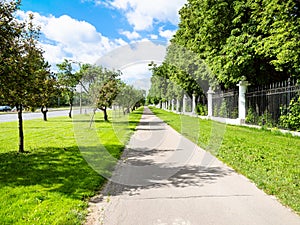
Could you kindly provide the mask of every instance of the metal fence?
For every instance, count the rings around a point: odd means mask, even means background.
[[[185,98],[186,107],[185,105],[186,112],[192,112],[192,99],[187,95],[186,96],[186,100]]]
[[[265,115],[270,116],[275,123],[278,123],[280,117],[282,112],[281,111],[286,109],[289,105],[291,100],[297,96],[299,96],[300,87],[296,79],[290,79],[284,82],[274,83],[268,86],[254,87],[249,86],[246,96],[246,102],[247,112],[251,111],[255,116],[259,117]]]
[[[213,116],[218,117],[231,118],[236,119],[238,116],[238,98],[239,92],[238,94],[238,89],[231,89],[233,90],[223,91],[218,91],[212,96],[213,100]]]

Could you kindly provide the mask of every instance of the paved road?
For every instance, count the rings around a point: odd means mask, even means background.
[[[281,205],[275,198],[268,196],[247,179],[234,171],[183,137],[156,117],[146,108],[140,124],[125,150],[123,159],[117,168],[112,178],[113,182],[109,182],[101,194],[90,201],[90,214],[87,220],[87,225],[93,224],[116,225],[149,225],[158,224],[165,225],[169,224],[224,225],[300,225],[300,217]]]
[[[17,113],[9,113],[7,114],[0,114],[0,123],[2,122],[6,122],[17,121]],[[41,112],[36,112],[38,113],[23,113],[23,120],[28,120],[40,118],[41,118],[42,120],[43,116]],[[62,116],[68,116],[68,110],[65,110],[61,111],[56,111],[48,112],[47,114],[48,118]],[[78,114],[79,112],[79,110],[73,110],[73,114]]]

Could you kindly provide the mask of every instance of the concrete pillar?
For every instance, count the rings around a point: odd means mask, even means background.
[[[247,86],[250,84],[246,81],[240,81],[238,85],[236,86],[239,86],[239,99],[238,103],[239,119],[241,123],[245,123],[246,113],[246,96]]]
[[[196,114],[196,94],[193,94],[192,101],[192,114]]]
[[[183,96],[183,111],[182,109],[183,114],[186,113],[186,98],[187,98],[185,94]]]
[[[173,99],[172,98],[171,105],[171,111],[174,112],[174,104],[175,100]]]
[[[176,102],[176,112],[179,113],[180,105],[180,101],[177,97]]]
[[[213,115],[213,102],[212,98],[214,93],[215,93],[210,86],[209,89],[207,93],[208,95],[208,117],[212,117]]]

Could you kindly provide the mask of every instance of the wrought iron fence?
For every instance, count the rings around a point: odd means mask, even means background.
[[[186,112],[192,112],[192,100],[187,94],[186,96],[186,100],[185,98],[186,107],[185,105],[186,109]]]
[[[274,83],[267,86],[255,87],[249,86],[246,95],[246,99],[247,115],[250,112],[254,114],[257,118],[265,115],[266,116],[271,118],[274,123],[278,123],[280,117],[282,112],[281,111],[285,109],[289,106],[291,100],[297,96],[298,96],[300,91],[300,87],[296,79],[290,79],[283,82]]]
[[[238,89],[232,89],[234,90],[222,91],[218,91],[212,96],[213,100],[213,116],[220,117],[228,118],[232,118],[234,119],[238,117],[238,98],[239,92],[238,94]]]

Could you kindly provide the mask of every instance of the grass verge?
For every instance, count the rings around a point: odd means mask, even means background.
[[[254,182],[257,186],[268,194],[276,196],[283,204],[293,209],[296,213],[300,214],[300,138],[288,134],[286,135],[280,133],[239,126],[233,126],[227,125],[223,138],[222,144],[215,155],[238,172],[244,175]],[[206,149],[208,145],[213,126],[222,126],[215,122],[168,112],[154,108],[150,108],[156,115],[166,122],[176,130],[181,133],[204,149]]]
[[[87,201],[105,183],[105,179],[91,168],[83,158],[75,140],[72,119],[62,118],[52,118],[47,122],[39,120],[34,120],[24,121],[25,139],[26,150],[30,152],[26,154],[21,154],[17,153],[18,136],[17,133],[17,122],[0,123],[0,194],[1,198],[0,205],[0,224],[59,224],[68,225],[81,224],[84,220],[87,213]],[[135,128],[139,121],[142,113],[142,109],[140,109],[130,115],[128,121],[123,123],[117,123],[125,130],[121,138],[117,136],[112,122],[103,122],[101,113],[97,114],[95,126],[101,142],[114,157],[119,158],[126,142]]]

